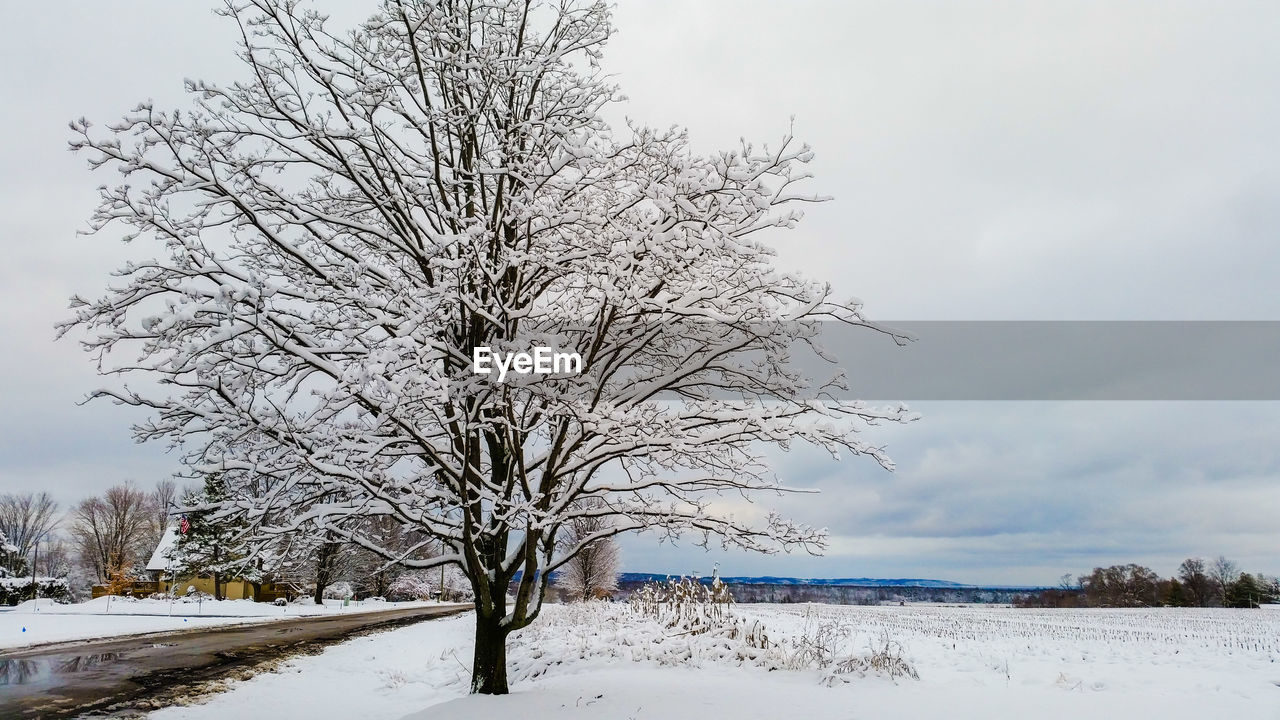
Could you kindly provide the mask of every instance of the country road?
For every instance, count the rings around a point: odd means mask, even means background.
[[[231,676],[238,676],[298,653],[310,652],[355,635],[391,629],[464,611],[471,605],[420,607],[326,617],[318,616],[267,623],[154,635],[140,638],[61,643],[57,647],[0,652],[0,717],[6,720],[71,718],[92,715],[134,714],[138,711],[162,707],[177,699],[207,692],[203,685]]]

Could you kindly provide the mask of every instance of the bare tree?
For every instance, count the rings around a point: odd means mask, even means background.
[[[19,494],[5,494],[0,497],[0,534],[14,550],[0,555],[4,558],[5,568],[11,575],[19,575],[28,571],[30,562],[37,544],[47,539],[58,526],[57,504],[47,492]]]
[[[1089,604],[1096,607],[1150,607],[1156,605],[1158,601],[1157,595],[1159,576],[1151,569],[1135,564],[1096,568],[1088,576],[1081,576],[1079,580],[1084,597]]]
[[[1188,558],[1179,566],[1179,577],[1186,593],[1190,604],[1197,607],[1206,607],[1211,605],[1215,599],[1214,592],[1214,582],[1206,572],[1204,559],[1198,558]]]
[[[56,535],[51,535],[41,544],[37,566],[37,574],[46,577],[64,578],[70,575],[73,569],[73,560],[69,546],[63,538]]]
[[[156,482],[149,499],[153,509],[152,532],[156,544],[162,538],[172,519],[170,514],[177,508],[178,490],[175,480],[165,479]]]
[[[100,497],[92,497],[84,500],[71,511],[70,535],[82,562],[96,574],[98,581],[105,582],[117,571],[127,570],[140,561],[144,561],[151,548],[149,544],[151,527],[154,517],[148,494],[128,483],[111,487]]]
[[[264,550],[280,535],[332,536],[414,569],[454,564],[467,576],[476,597],[473,692],[506,693],[506,638],[538,617],[550,574],[605,536],[639,530],[761,552],[824,549],[825,532],[771,513],[733,513],[709,502],[719,492],[749,497],[787,489],[762,456],[765,446],[809,442],[833,454],[866,455],[891,468],[883,450],[856,432],[865,423],[913,419],[904,406],[877,408],[848,398],[839,368],[818,376],[790,365],[793,353],[833,360],[817,343],[821,325],[870,326],[854,299],[835,297],[829,286],[775,269],[765,235],[798,222],[797,204],[823,199],[800,191],[812,152],[791,139],[697,156],[681,131],[607,126],[602,111],[620,95],[597,65],[612,28],[606,2],[387,0],[370,20],[349,34],[331,32],[322,16],[286,0],[244,0],[224,10],[240,29],[246,80],[229,87],[191,82],[193,110],[173,113],[144,104],[103,132],[77,120],[72,147],[125,178],[104,190],[92,229],[123,226],[126,239],[164,244],[164,252],[123,269],[116,287],[97,300],[74,299],[75,316],[59,330],[84,329],[86,345],[108,373],[150,375],[162,382],[104,389],[99,395],[156,411],[136,432],[139,439],[183,442],[192,473],[223,473],[230,484],[226,512],[238,512]],[[580,359],[564,371],[501,381],[472,365],[480,350],[510,353],[541,347]],[[449,551],[432,557],[382,545],[369,531],[372,518],[389,518]],[[600,511],[580,509],[585,498],[600,498],[615,523],[572,544],[558,541],[566,524]]]
[[[1208,571],[1209,576],[1212,583],[1218,604],[1224,607],[1228,605],[1230,588],[1240,576],[1239,566],[1234,562],[1229,560],[1224,555],[1219,555],[1211,564]]]
[[[577,516],[568,521],[563,528],[559,541],[569,546],[581,546],[581,550],[561,567],[556,584],[570,599],[585,600],[611,594],[617,590],[617,577],[620,570],[620,555],[616,540],[608,534],[613,525],[613,519],[599,498],[585,504],[597,510],[599,514]]]

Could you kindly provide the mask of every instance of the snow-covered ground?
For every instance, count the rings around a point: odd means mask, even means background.
[[[292,604],[284,607],[244,600],[189,602],[101,597],[87,602],[74,604],[56,604],[49,600],[27,601],[0,614],[0,649],[67,641],[94,639],[126,635],[224,625],[265,622],[308,616],[330,615],[340,613],[365,612],[436,604],[424,603],[353,602],[344,606],[342,600],[329,600],[323,606],[311,604]]]
[[[693,634],[635,614],[627,606],[550,606],[538,623],[512,638],[509,654],[512,695],[501,697],[467,696],[473,619],[468,613],[332,646],[320,655],[293,659],[278,672],[256,676],[201,704],[153,712],[151,720],[199,720],[245,716],[362,719],[411,717],[415,720],[480,717],[705,719],[709,717],[822,719],[933,716],[983,718],[1031,715],[1042,718],[1115,717],[1125,714],[1169,720],[1216,717],[1280,718],[1280,612],[1235,610],[1024,610],[989,607],[864,607],[808,605],[746,605],[733,608],[735,631]],[[800,668],[816,642],[831,645],[833,659],[864,657],[887,640],[918,673],[919,680],[869,671],[837,672],[835,666]]]

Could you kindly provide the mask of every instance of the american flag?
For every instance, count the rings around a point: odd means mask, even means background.
[[[185,514],[180,517],[180,533],[185,534],[190,530],[190,523],[188,518]]]

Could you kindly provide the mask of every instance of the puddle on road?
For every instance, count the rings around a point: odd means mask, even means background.
[[[20,659],[10,659],[0,660],[0,686],[37,684],[48,680],[57,675],[66,675],[90,671],[125,659],[124,653],[109,652],[96,654],[73,656],[60,656],[52,658]]]

